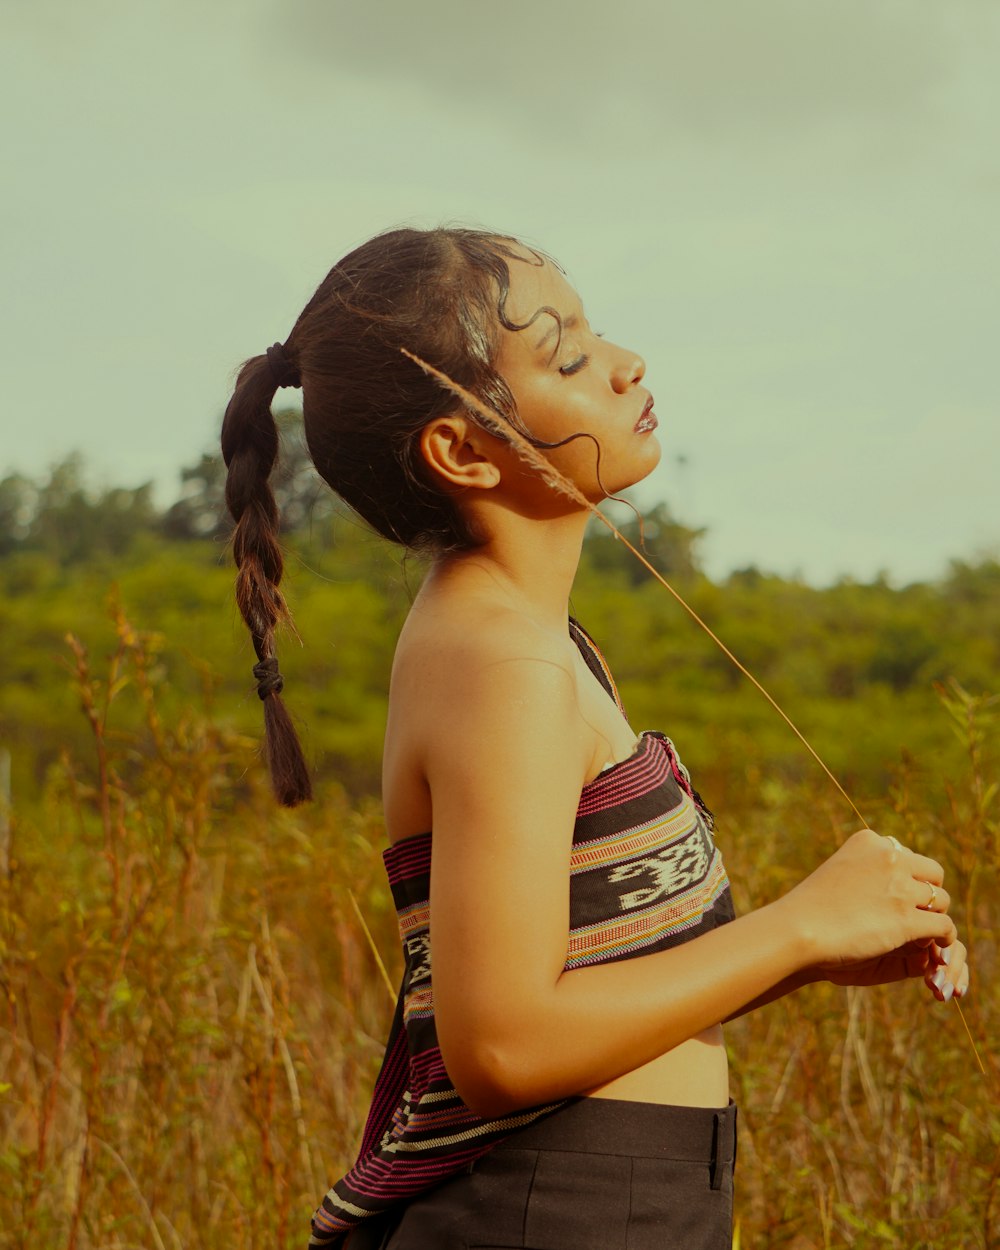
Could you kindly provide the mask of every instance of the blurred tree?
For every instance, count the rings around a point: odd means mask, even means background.
[[[312,465],[299,413],[292,411],[277,414],[280,436],[279,458],[270,480],[281,518],[282,530],[286,534],[299,532],[341,510],[341,505]],[[181,497],[167,509],[162,519],[163,532],[169,537],[184,540],[227,537],[231,529],[231,521],[225,503],[226,468],[219,453],[204,453],[197,463],[181,470]]]
[[[643,516],[633,518],[618,527],[626,538],[641,551],[664,577],[690,580],[700,573],[700,564],[697,553],[697,544],[706,531],[702,529],[692,529],[675,520],[667,504],[661,502]],[[585,560],[591,570],[600,575],[616,575],[630,585],[636,586],[649,578],[649,573],[621,543],[604,526],[595,526],[589,530],[585,546]]]
[[[939,640],[920,619],[909,619],[901,613],[894,618],[879,622],[876,646],[867,668],[867,675],[871,680],[886,683],[898,692],[905,690],[916,680],[926,662],[932,658],[938,649]]]
[[[19,474],[13,474],[0,481],[0,555],[5,555],[19,548],[28,536],[32,520],[36,513],[38,489],[29,479]]]
[[[10,476],[0,484],[0,555],[20,550],[44,553],[66,566],[104,555],[119,556],[129,550],[138,534],[150,530],[157,518],[152,499],[152,483],[145,483],[134,489],[112,487],[96,492],[86,487],[80,455],[75,453],[53,466],[47,480],[39,485],[19,475]]]
[[[1000,560],[993,558],[985,558],[975,565],[957,559],[950,561],[949,572],[943,584],[943,590],[948,597],[973,605],[983,605],[989,602],[1000,603]]]
[[[228,530],[228,515],[225,510],[224,491],[226,470],[220,455],[204,453],[198,462],[181,470],[181,495],[165,512],[162,519],[162,530],[168,538],[185,540],[222,537]]]

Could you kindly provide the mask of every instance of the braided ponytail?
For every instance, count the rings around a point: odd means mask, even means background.
[[[297,371],[280,343],[243,364],[222,425],[222,452],[228,470],[225,498],[236,525],[231,539],[237,568],[236,601],[250,632],[258,662],[253,671],[265,716],[265,752],[276,796],[283,805],[292,806],[312,797],[310,780],[298,737],[280,695],[283,686],[275,651],[275,633],[278,622],[291,620],[280,586],[284,561],[278,541],[279,513],[268,480],[278,452],[278,432],[270,408],[277,387],[300,384]]]
[[[524,330],[506,314],[511,264],[543,265],[545,257],[510,236],[461,228],[423,230],[401,228],[379,235],[349,253],[330,270],[296,321],[287,347],[278,343],[243,365],[222,426],[222,450],[228,470],[226,501],[236,523],[232,546],[237,567],[236,598],[252,637],[258,662],[254,669],[266,724],[265,750],[278,800],[291,806],[310,796],[309,778],[296,735],[280,697],[282,682],[275,655],[275,628],[290,617],[279,588],[284,564],[278,542],[278,513],[268,479],[278,451],[278,432],[269,407],[279,386],[303,386],[304,430],[315,469],[337,495],[380,535],[412,550],[440,554],[474,549],[480,541],[458,499],[426,472],[420,449],[421,431],[437,416],[455,411],[455,398],[399,351],[404,346],[470,391],[528,438],[511,393],[497,366],[500,330]]]

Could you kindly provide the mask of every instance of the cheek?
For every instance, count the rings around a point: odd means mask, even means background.
[[[538,428],[538,436],[555,443],[580,432],[596,432],[595,421],[595,405],[582,402],[579,394],[558,386],[541,388],[531,409],[535,424]]]
[[[588,442],[593,448],[593,438],[603,442],[610,438],[608,411],[601,399],[580,394],[579,387],[573,391],[554,389],[546,392],[540,401],[527,410],[532,416],[525,422],[534,435],[549,442],[559,442],[577,435],[591,436],[585,439],[581,438],[577,442]]]

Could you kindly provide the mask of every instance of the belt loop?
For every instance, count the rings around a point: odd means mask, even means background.
[[[737,1161],[738,1143],[738,1122],[739,1120],[738,1109],[734,1103],[732,1108],[733,1118],[733,1162],[734,1170]]]
[[[716,1111],[713,1115],[713,1130],[712,1153],[710,1167],[710,1187],[713,1191],[721,1189],[723,1171],[722,1162],[720,1158],[721,1149],[720,1114]]]

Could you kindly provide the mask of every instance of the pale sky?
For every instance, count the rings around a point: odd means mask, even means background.
[[[948,558],[1000,553],[1000,334],[1000,5],[992,0],[634,0],[479,4],[472,0],[161,0],[0,0],[0,129],[5,157],[0,256],[4,291],[0,345],[8,417],[0,471],[34,475],[79,448],[99,481],[132,487],[153,478],[162,503],[175,495],[178,469],[214,445],[235,367],[286,333],[331,263],[367,236],[394,224],[470,223],[520,235],[558,257],[581,292],[593,326],[645,356],[665,457],[639,501],[667,500],[684,522],[709,527],[703,555],[715,575],[749,563],[819,582],[887,570],[897,582],[940,574]]]

